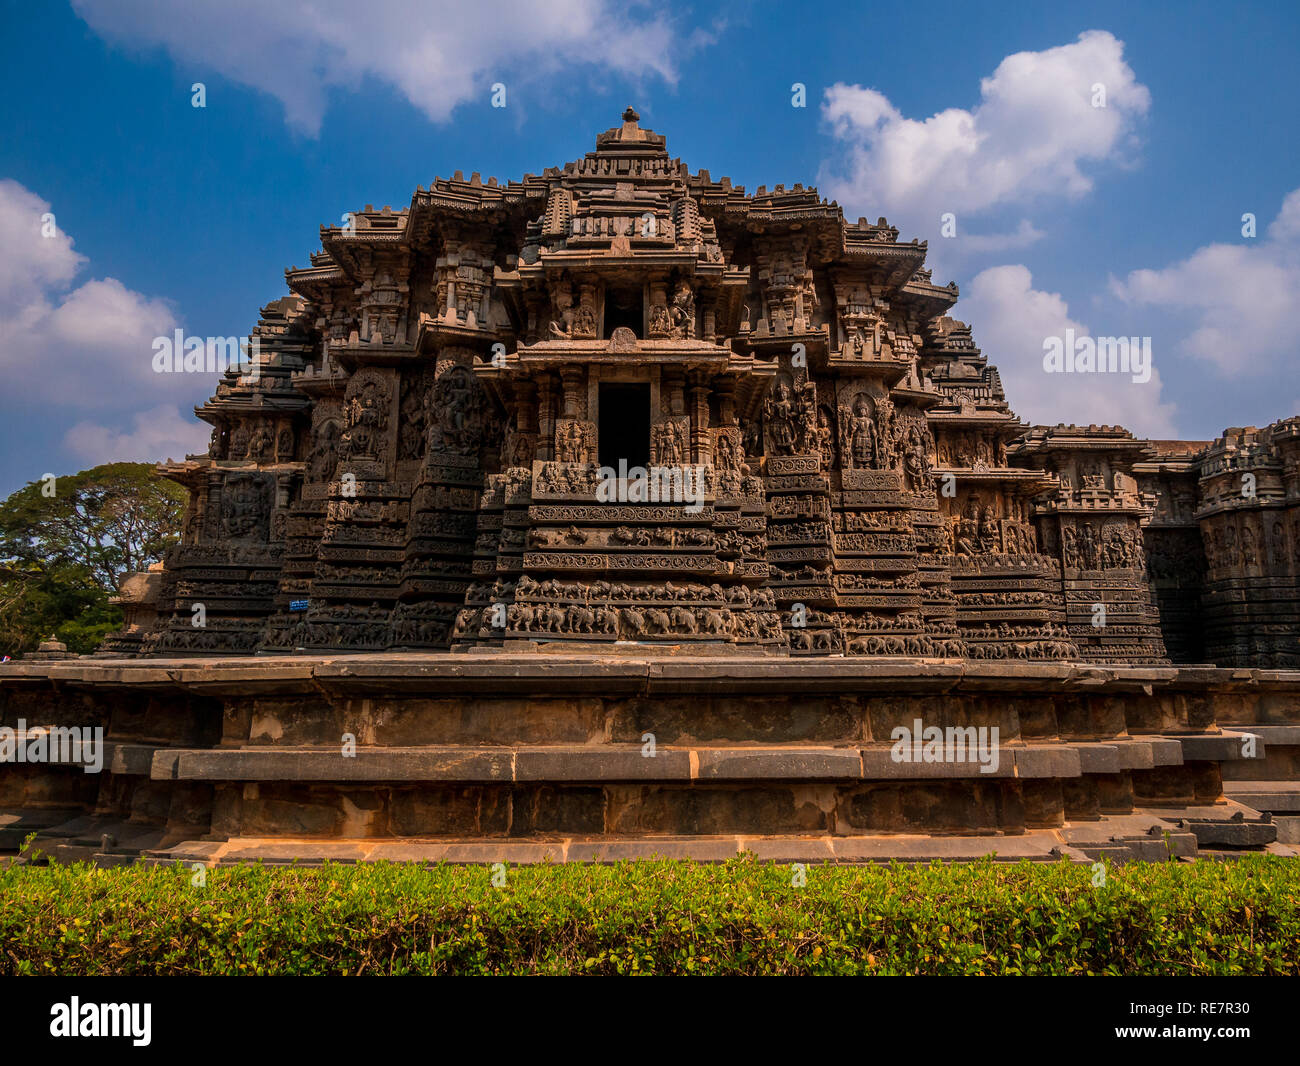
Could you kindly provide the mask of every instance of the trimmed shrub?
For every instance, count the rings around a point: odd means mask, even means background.
[[[0,871],[0,973],[82,975],[331,974],[1300,974],[1300,862],[1272,857],[1249,857],[1233,862],[1131,864],[1109,870],[1098,888],[1089,867],[1069,864],[882,866],[809,865],[804,886],[795,886],[791,868],[742,858],[718,866],[654,860],[613,865],[543,865],[508,869],[503,887],[493,887],[491,868],[387,864],[309,868],[244,865],[206,870],[203,886],[188,867],[13,866]]]

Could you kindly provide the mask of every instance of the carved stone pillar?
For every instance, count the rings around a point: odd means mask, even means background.
[[[566,367],[561,372],[563,394],[561,418],[579,420],[586,418],[584,391],[585,387],[585,373],[583,369],[575,367]]]
[[[537,389],[535,383],[526,379],[519,379],[514,384],[516,430],[523,434],[535,434],[537,430]]]
[[[554,383],[549,375],[542,375],[538,382],[538,460],[547,461],[554,459],[555,405]]]
[[[211,470],[208,475],[207,497],[206,504],[203,508],[202,540],[209,543],[222,540],[222,532],[220,525],[222,484],[224,479],[223,472],[219,470]]]
[[[690,389],[692,437],[692,453],[696,464],[708,465],[712,460],[709,428],[709,404],[710,388],[706,381],[699,378],[693,378]]]

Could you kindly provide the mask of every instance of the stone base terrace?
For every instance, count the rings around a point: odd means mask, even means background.
[[[1296,855],[1300,824],[1300,672],[1254,669],[840,658],[710,657],[639,648],[618,652],[340,654],[336,656],[35,661],[0,666],[0,725],[28,737],[41,727],[101,727],[106,745],[101,773],[85,773],[78,763],[12,763],[0,766],[0,853],[14,858],[33,832],[37,849],[54,860],[201,862],[440,861],[463,862],[606,861],[657,856],[719,861],[743,851],[787,862],[965,859],[1160,860],[1259,852]],[[997,731],[996,760],[899,761],[892,736],[919,721],[928,729]]]

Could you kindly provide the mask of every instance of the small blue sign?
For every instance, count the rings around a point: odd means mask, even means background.
[[[289,606],[290,612],[307,611],[309,604],[309,600],[305,599],[299,600],[291,600]]]

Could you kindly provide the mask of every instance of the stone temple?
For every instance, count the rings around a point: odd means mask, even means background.
[[[369,858],[517,861],[667,854],[717,859],[743,848],[788,860],[946,856],[1159,858],[1300,844],[1300,418],[1198,442],[1142,441],[1118,426],[1029,426],[1018,419],[969,326],[948,315],[959,295],[925,269],[926,247],[881,220],[849,222],[810,186],[745,189],[684,167],[630,107],[583,159],[505,184],[459,174],[417,189],[408,209],[357,210],[347,225],[321,228],[322,250],[285,274],[291,293],[262,309],[254,367],[228,371],[198,415],[213,427],[209,452],[159,469],[191,492],[181,545],[124,591],[127,625],[93,658],[40,657],[0,668],[0,720],[21,741],[48,726],[102,726],[108,749],[103,773],[32,761],[0,768],[0,848],[37,831],[46,853],[104,861]],[[904,758],[895,737],[928,730],[995,740],[995,766],[960,757]]]

